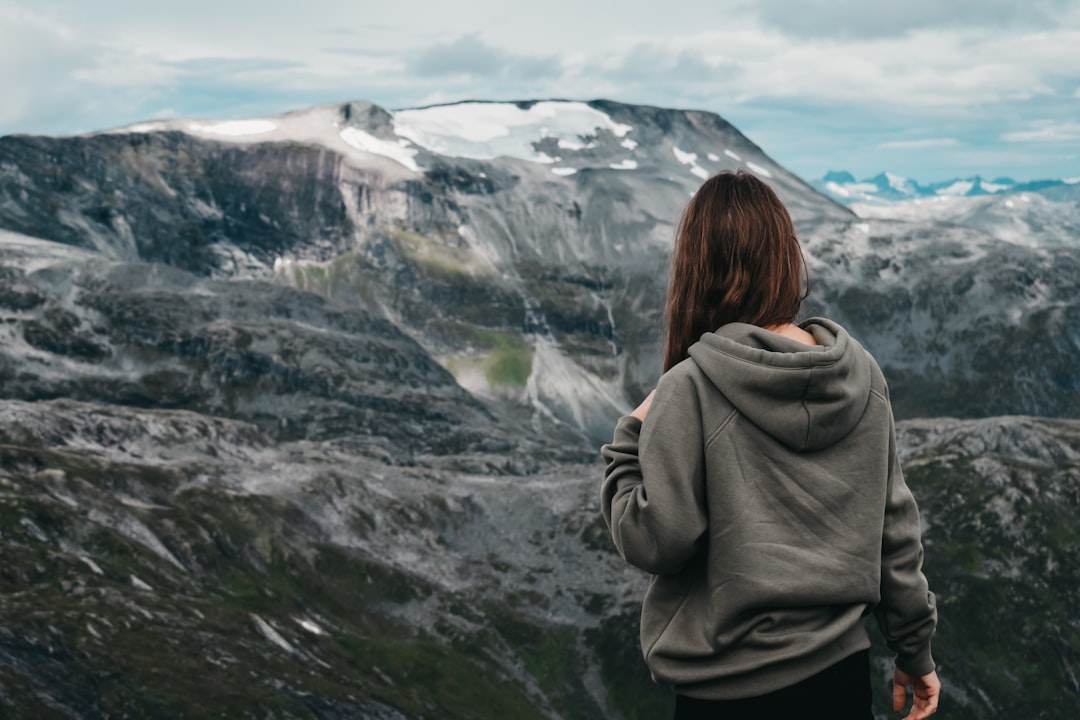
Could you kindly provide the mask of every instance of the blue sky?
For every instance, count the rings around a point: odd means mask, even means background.
[[[861,178],[887,170],[925,182],[975,174],[1026,179],[1080,176],[1080,0],[910,0],[888,3],[869,0],[546,0],[542,3],[327,0],[287,3],[241,0],[104,0],[69,2],[0,0],[0,133],[68,134],[115,127],[147,119],[177,117],[238,118],[261,116],[326,102],[363,98],[391,109],[465,99],[597,98],[718,112],[786,167],[808,179],[842,168]]]

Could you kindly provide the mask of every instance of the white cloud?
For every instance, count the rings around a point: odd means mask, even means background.
[[[1054,27],[1069,9],[1070,0],[914,0],[899,2],[870,2],[859,0],[756,0],[752,7],[764,24],[781,29],[794,36],[841,37],[877,37],[900,36],[910,32],[929,28],[960,27],[999,28],[1009,30]]]
[[[895,39],[840,41],[812,40],[798,41],[782,35],[760,32],[753,34],[743,33],[738,40],[741,52],[734,53],[743,72],[734,100],[738,103],[770,98],[803,99],[816,103],[835,102],[966,112],[971,105],[1021,100],[1053,93],[1052,74],[1074,62],[1076,38],[1052,38],[1039,54],[1032,54],[1028,45],[1039,40],[1031,37],[1022,43],[1004,45],[996,35],[929,31],[913,33]],[[702,38],[708,45],[727,45],[727,38],[718,36]]]
[[[97,51],[93,44],[74,35],[55,17],[13,6],[0,6],[0,84],[4,89],[3,101],[0,105],[0,127],[27,118],[38,118],[48,113],[59,112],[65,95],[74,89],[71,76],[78,70],[93,62]]]
[[[1034,124],[1031,130],[1009,132],[1001,135],[1001,139],[1010,142],[1052,142],[1075,141],[1080,140],[1080,123],[1068,121],[1064,122],[1050,121],[1042,121]]]
[[[485,43],[475,33],[460,37],[448,43],[438,43],[420,52],[410,65],[412,71],[424,76],[440,76],[464,73],[483,76],[497,72],[505,57],[504,53]]]
[[[178,67],[168,65],[154,58],[135,58],[114,53],[104,53],[96,65],[78,68],[71,73],[72,79],[100,86],[124,88],[143,86],[150,87],[172,84],[183,74]]]
[[[133,0],[104,0],[98,18],[87,10],[73,18],[68,42],[94,54],[90,60],[71,64],[70,80],[87,83],[82,94],[91,95],[95,87],[143,88],[171,106],[179,105],[167,90],[192,81],[228,88],[242,83],[247,94],[324,93],[328,99],[355,96],[379,102],[417,102],[435,97],[612,97],[659,104],[717,109],[772,102],[900,108],[909,113],[967,113],[971,107],[1076,93],[1080,31],[1076,23],[1025,32],[1000,27],[1020,11],[1017,0],[980,0],[977,13],[971,0],[948,3],[926,0],[891,6],[888,12],[903,15],[904,33],[869,39],[863,32],[826,36],[800,32],[776,18],[797,19],[811,10],[830,24],[844,21],[857,30],[877,5],[854,0],[826,3],[726,0],[698,9],[692,31],[652,4],[606,0],[587,8],[569,0],[550,0],[543,11],[480,0],[475,15],[484,8],[498,16],[500,33],[485,33],[475,28],[493,26],[430,3],[408,15],[323,0],[312,0],[308,16],[286,8],[259,16],[259,32],[236,33],[246,2],[230,3],[221,21],[210,26],[192,19],[194,11],[212,5],[208,0],[189,0],[190,11],[139,12]],[[1031,0],[1028,26],[1042,27],[1061,16],[1062,0]],[[31,105],[41,84],[27,84],[12,69],[0,77],[6,88],[22,85]],[[213,76],[190,64],[208,60],[234,63]],[[339,21],[332,36],[325,31],[327,16]],[[577,7],[573,24],[560,13]],[[242,67],[254,57],[263,69]],[[62,59],[65,54],[49,50],[42,55]]]
[[[739,128],[774,147],[815,148],[818,156],[859,145],[860,151],[908,149],[914,155],[958,157],[962,151],[987,150],[973,135],[1001,145],[1069,135],[1080,93],[1080,3],[1063,0],[913,0],[883,5],[862,0],[676,0],[666,3],[642,0],[546,0],[542,4],[476,0],[467,5],[420,0],[404,11],[402,4],[309,0],[303,5],[196,0],[167,4],[120,0],[65,5],[63,16],[28,10],[31,0],[0,0],[0,85],[6,93],[0,108],[0,132],[68,132],[123,125],[163,114],[234,119],[343,99],[366,99],[393,108],[467,99],[598,98],[710,110],[749,124]],[[1056,129],[1028,123],[1034,118],[1058,118]]]
[[[562,72],[558,58],[554,56],[538,57],[520,56],[497,48],[483,41],[477,33],[462,36],[448,43],[438,43],[421,51],[410,60],[407,67],[409,71],[421,77],[442,77],[458,75],[466,75],[481,78],[515,77],[527,81],[535,81],[559,76]]]

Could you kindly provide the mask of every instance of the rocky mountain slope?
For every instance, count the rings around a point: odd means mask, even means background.
[[[1077,703],[1077,529],[1080,429],[1076,421],[994,415],[1080,416],[1079,246],[1065,219],[1076,209],[1060,201],[979,225],[953,217],[860,217],[810,189],[716,115],[618,104],[549,102],[462,104],[393,112],[352,102],[245,122],[163,121],[83,137],[0,137],[0,546],[0,715],[19,717],[450,717],[641,718],[663,716],[671,698],[648,682],[636,644],[636,614],[646,578],[625,566],[611,548],[595,503],[600,471],[595,449],[619,416],[656,381],[666,260],[679,210],[702,179],[717,170],[743,168],[772,182],[795,216],[815,281],[809,311],[835,316],[880,358],[901,422],[904,462],[927,517],[927,566],[944,608],[939,654],[955,717],[1060,717]],[[1012,638],[986,627],[1021,627]]]
[[[0,139],[0,228],[94,252],[108,260],[165,264],[200,277],[259,280],[293,285],[390,321],[411,337],[473,395],[528,413],[538,426],[583,432],[595,443],[607,435],[610,418],[648,390],[658,373],[658,311],[666,283],[666,259],[678,213],[701,179],[720,169],[745,168],[771,181],[791,209],[814,267],[814,310],[847,322],[897,380],[894,394],[902,417],[941,414],[980,416],[1016,412],[1069,417],[1079,413],[1076,269],[1080,250],[1067,229],[1075,226],[1075,208],[1059,201],[1014,227],[1011,216],[963,225],[927,220],[863,219],[817,194],[716,115],[605,103],[538,102],[534,103],[467,103],[391,113],[366,103],[319,107],[269,119],[238,122],[166,121],[73,138],[9,137]],[[1029,372],[1028,347],[1013,340],[1030,334],[1049,371],[1022,384],[1010,381]],[[1002,225],[1013,227],[1021,241],[1000,242]]]
[[[624,407],[626,386],[637,390],[656,378],[655,303],[665,287],[664,261],[677,211],[704,177],[717,170],[745,165],[772,179],[801,220],[849,220],[850,213],[818,196],[716,115],[615,105],[550,102],[518,105],[472,103],[391,114],[366,103],[317,108],[267,120],[238,123],[158,123],[78,138],[11,137],[0,139],[0,228],[97,252],[112,260],[164,263],[197,275],[284,281],[395,321],[454,373],[463,386],[480,395],[504,397],[528,405],[539,419],[569,424],[599,439],[612,412]]]
[[[595,507],[599,464],[548,463],[525,475],[509,474],[484,456],[428,457],[410,466],[396,466],[321,442],[275,442],[249,423],[172,410],[142,410],[56,400],[4,403],[0,418],[0,534],[6,559],[0,577],[0,708],[11,717],[62,718],[226,716],[296,718],[650,718],[668,715],[670,696],[649,682],[637,648],[637,611],[647,579],[615,555]],[[936,643],[949,718],[1070,718],[1080,694],[1080,572],[1076,515],[1080,508],[1080,422],[1016,418],[975,421],[918,420],[899,425],[903,460],[926,521],[926,568],[938,595],[943,619]],[[875,645],[877,708],[885,715],[889,660]]]
[[[1080,236],[1080,201],[1066,202],[1052,199],[1041,193],[1021,193],[1013,195],[984,197],[943,197],[928,201],[916,201],[881,204],[852,203],[849,207],[863,219],[886,219],[910,222],[932,222],[938,225],[959,226],[976,230],[988,236],[1012,245],[1053,248],[1075,247]]]

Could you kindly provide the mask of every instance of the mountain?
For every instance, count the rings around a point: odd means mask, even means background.
[[[595,506],[600,464],[548,463],[520,476],[483,455],[431,456],[406,467],[318,441],[274,441],[249,423],[175,410],[139,409],[65,400],[0,405],[0,534],[5,560],[0,578],[0,709],[5,717],[64,718],[225,716],[300,718],[643,718],[670,716],[670,696],[649,682],[637,645],[637,615],[648,577],[628,568],[614,551]],[[898,425],[902,462],[925,519],[926,566],[942,612],[936,646],[949,718],[1068,718],[1076,710],[1080,637],[1074,619],[1079,602],[1080,422],[1013,417],[988,420],[917,420]],[[877,642],[873,648],[878,712],[887,716],[889,656]]]
[[[1080,411],[1080,375],[1071,322],[1078,312],[1076,244],[1046,243],[1041,232],[1019,243],[1002,243],[979,228],[933,222],[862,219],[812,190],[717,115],[608,103],[545,102],[460,104],[391,112],[363,102],[324,106],[254,121],[164,121],[71,138],[13,136],[0,139],[0,229],[98,254],[109,262],[162,264],[201,278],[287,284],[388,321],[410,337],[470,394],[548,432],[584,433],[594,445],[608,436],[610,420],[651,388],[659,371],[658,316],[666,283],[666,260],[679,211],[703,178],[718,170],[743,168],[771,181],[792,212],[814,270],[811,311],[837,316],[879,357],[890,376],[900,417],[948,414],[969,417],[1016,413],[1075,417]],[[13,382],[9,398],[66,397],[71,379],[36,376],[32,383]],[[160,371],[148,355],[111,352],[90,365],[145,376]],[[1017,385],[1030,371],[1027,346],[1009,340],[1030,333],[1050,370]],[[30,311],[33,323],[54,335],[64,331],[47,317],[48,304]],[[80,295],[60,291],[63,312],[81,318]],[[90,380],[79,398],[112,397],[107,385]],[[22,354],[3,351],[0,368],[22,365]],[[106,325],[97,315],[79,320],[86,333]],[[1048,222],[1072,206],[1055,202]],[[171,367],[177,363],[170,349],[158,359]]]
[[[881,204],[853,203],[850,207],[866,220],[890,220],[907,222],[931,222],[939,226],[963,227],[1008,245],[1036,248],[1065,248],[1076,247],[1080,232],[1080,202],[1056,201],[1040,193],[1019,193],[1008,195],[936,198],[929,200]]]
[[[366,102],[342,103],[247,121],[169,120],[74,137],[0,137],[0,609],[0,716],[78,718],[116,717],[641,718],[670,714],[670,696],[649,682],[637,646],[637,612],[648,579],[616,556],[598,513],[599,444],[659,375],[659,328],[668,253],[680,209],[705,176],[725,168],[754,172],[775,186],[795,218],[813,278],[808,312],[832,315],[877,355],[891,384],[904,467],[926,516],[927,571],[943,608],[937,654],[953,717],[1066,717],[1076,705],[1078,548],[1080,417],[1080,253],[1073,205],[1042,194],[1018,215],[992,205],[969,215],[860,216],[803,183],[717,115],[607,102],[532,101],[446,105],[391,112]],[[875,646],[877,709],[886,712],[885,651]],[[1024,202],[1014,195],[970,202]]]
[[[845,171],[829,171],[819,180],[812,181],[811,186],[843,205],[861,204],[880,205],[899,201],[932,198],[974,197],[990,195],[1006,195],[1020,193],[1039,193],[1056,200],[1080,200],[1080,179],[1050,180],[1018,182],[1006,176],[989,181],[977,175],[966,179],[959,178],[922,185],[915,181],[885,172],[858,182],[853,175]]]
[[[704,177],[717,170],[745,167],[774,182],[800,221],[850,221],[852,213],[822,198],[716,115],[599,103],[464,103],[395,113],[363,103],[319,107],[266,120],[218,123],[170,121],[75,138],[11,137],[0,139],[0,165],[10,173],[0,188],[0,228],[98,253],[111,261],[164,264],[197,276],[288,283],[394,322],[455,374],[459,384],[476,394],[528,406],[538,422],[572,426],[596,440],[609,433],[610,416],[626,406],[625,392],[654,382],[658,366],[654,328],[666,279],[663,268],[678,210]],[[18,398],[49,396],[47,388],[13,392]]]

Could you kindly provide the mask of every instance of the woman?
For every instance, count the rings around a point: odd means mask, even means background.
[[[601,506],[617,548],[627,561],[655,576],[643,601],[640,642],[653,678],[676,688],[676,718],[785,717],[814,709],[838,718],[872,718],[867,635],[862,618],[873,611],[888,646],[897,654],[894,676],[894,708],[904,709],[906,687],[913,688],[912,720],[934,713],[940,688],[930,647],[937,620],[935,601],[923,575],[919,515],[897,459],[893,421],[885,379],[871,356],[836,323],[818,317],[794,324],[808,285],[806,269],[790,217],[773,191],[753,175],[724,173],[708,179],[687,205],[676,237],[666,309],[667,333],[663,374],[657,387],[632,414],[619,419],[612,442],[601,449],[606,463]]]

